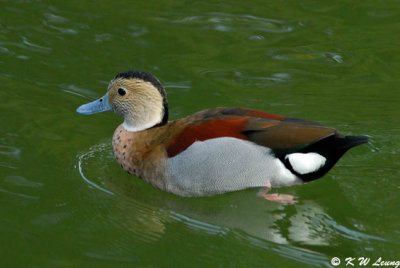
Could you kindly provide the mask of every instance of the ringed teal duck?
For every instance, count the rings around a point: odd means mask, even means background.
[[[132,175],[136,175],[159,189],[183,196],[209,196],[252,187],[266,187],[266,189],[296,185],[315,180],[326,174],[346,151],[353,147],[368,142],[367,136],[345,136],[337,132],[335,128],[327,127],[315,122],[281,116],[246,108],[217,108],[205,110],[175,121],[168,121],[168,105],[166,91],[156,77],[149,73],[136,71],[118,73],[109,84],[107,93],[102,98],[79,107],[76,111],[81,114],[91,114],[110,110],[124,117],[124,121],[115,131],[112,142],[115,156],[122,168]],[[263,197],[271,200],[280,198],[264,193]]]

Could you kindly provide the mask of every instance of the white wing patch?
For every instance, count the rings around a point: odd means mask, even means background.
[[[324,166],[326,162],[326,158],[321,155],[317,153],[293,153],[286,156],[285,159],[288,159],[292,167],[297,173],[302,174],[306,174],[314,172],[318,170],[323,166]]]

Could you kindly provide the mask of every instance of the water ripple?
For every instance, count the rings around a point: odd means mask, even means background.
[[[348,239],[359,241],[373,240],[382,241],[386,241],[385,239],[380,237],[367,234],[354,230],[353,230],[338,223],[332,219],[326,216],[327,215],[319,214],[321,215],[316,215],[321,221],[321,223],[325,224],[330,227],[334,230],[340,235]]]
[[[66,24],[68,21],[68,19],[61,16],[50,13],[45,13],[44,15],[45,19],[42,20],[43,25],[53,30],[55,30],[64,34],[72,34],[74,35],[78,33],[78,31],[74,29],[65,27],[57,26],[55,24],[59,25],[62,24]]]
[[[113,39],[113,35],[108,33],[104,33],[102,34],[96,34],[95,37],[95,41],[98,42],[112,41]]]
[[[180,19],[171,20],[166,18],[159,18],[162,20],[170,21],[171,23],[191,25],[200,26],[204,29],[211,29],[217,31],[229,32],[232,31],[254,31],[270,33],[283,33],[292,32],[293,30],[302,26],[301,22],[263,18],[245,14],[234,14],[214,12],[210,12],[200,16],[191,16]]]
[[[204,231],[209,234],[214,235],[223,234],[221,235],[227,234],[230,230],[229,228],[204,222],[194,219],[178,213],[172,211],[169,215],[171,219],[185,223],[188,227],[199,230]]]
[[[343,57],[339,54],[331,52],[318,52],[312,51],[308,52],[304,52],[294,49],[287,50],[283,49],[279,49],[271,52],[271,57],[278,60],[295,61],[316,61],[320,60],[328,62],[339,63],[343,63]]]
[[[0,188],[0,192],[6,193],[12,195],[24,198],[25,199],[30,199],[37,200],[40,198],[36,196],[29,195],[18,193],[17,193],[3,189]]]
[[[29,48],[34,49],[39,52],[46,53],[50,52],[52,49],[53,48],[41,46],[33,43],[28,40],[27,37],[22,36],[22,43],[28,47],[31,47]]]
[[[164,87],[167,89],[171,88],[180,89],[184,91],[188,91],[192,88],[191,83],[191,81],[181,81],[179,82],[164,82]],[[173,92],[172,92],[168,94],[173,94]]]
[[[59,86],[63,92],[64,92],[82,97],[86,99],[90,99],[90,98],[86,96],[93,96],[93,98],[97,98],[98,96],[97,94],[89,90],[85,89],[84,89],[72,84],[59,84]]]
[[[0,41],[1,50],[0,52],[7,53],[13,55],[14,53],[6,47],[16,47],[33,52],[45,53],[48,54],[52,49],[48,47],[38,45],[28,40],[28,38],[24,36],[21,37],[22,41],[20,42]]]
[[[129,28],[128,35],[132,36],[133,37],[139,37],[144,35],[148,33],[150,31],[144,26],[131,25],[127,28]]]
[[[0,155],[6,155],[4,156],[15,158],[19,158],[21,150],[18,148],[12,146],[0,145]]]
[[[21,176],[11,175],[12,176],[7,176],[4,180],[4,181],[17,186],[26,187],[35,188],[43,186],[43,183],[35,182],[29,180]]]
[[[81,177],[89,186],[102,191],[108,194],[113,195],[114,195],[114,193],[102,187],[91,179],[90,179],[85,175],[84,168],[83,168],[90,159],[94,158],[101,159],[103,151],[104,152],[109,151],[110,144],[106,143],[102,144],[94,145],[85,152],[81,153],[78,157],[78,170],[81,176]]]
[[[43,24],[51,29],[58,31],[61,33],[66,34],[76,35],[78,32],[77,30],[69,28],[58,27],[50,24],[45,21],[44,20]]]
[[[45,13],[44,15],[48,22],[55,23],[64,23],[68,22],[68,19],[64,17],[50,13]]]
[[[59,223],[71,214],[72,213],[66,212],[58,212],[60,213],[56,213],[40,215],[30,221],[30,223],[43,227],[47,227],[47,226],[59,224]]]
[[[269,86],[283,83],[287,83],[291,78],[291,75],[288,73],[282,72],[270,74],[269,75],[261,74],[256,76],[249,74],[244,73],[238,70],[207,70],[201,72],[200,75],[214,78],[219,79],[228,80],[240,85],[251,86]]]

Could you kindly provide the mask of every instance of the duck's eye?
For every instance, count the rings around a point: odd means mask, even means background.
[[[126,90],[124,88],[120,88],[118,89],[118,93],[120,96],[124,96],[126,94]]]

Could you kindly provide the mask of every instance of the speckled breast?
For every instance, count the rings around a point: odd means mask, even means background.
[[[113,137],[112,143],[115,157],[117,161],[125,171],[126,171],[130,174],[137,175],[138,166],[138,162],[133,153],[135,151],[136,147],[133,141],[135,133],[126,131],[121,124],[115,131]]]
[[[166,152],[162,142],[155,138],[165,133],[166,128],[161,127],[138,132],[128,132],[121,124],[116,130],[114,134],[112,143],[116,159],[123,169],[130,174],[137,176],[156,187],[165,190],[166,188],[166,179],[165,175],[166,165]]]

